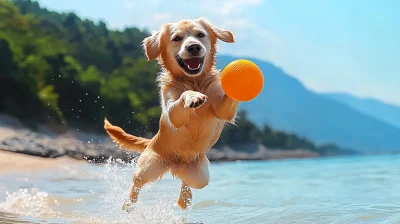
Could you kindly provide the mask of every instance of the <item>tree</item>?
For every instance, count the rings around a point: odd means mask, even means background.
[[[158,90],[155,81],[159,68],[156,62],[148,60],[144,57],[141,44],[143,39],[150,34],[146,31],[142,31],[136,28],[128,28],[122,31],[109,30],[104,22],[95,23],[89,20],[83,20],[73,13],[59,13],[46,10],[35,1],[27,0],[0,1],[0,112],[5,112],[27,120],[44,121],[51,118],[80,129],[96,130],[104,133],[103,126],[104,116],[128,132],[139,135],[147,133],[153,134],[157,131],[161,113]],[[294,135],[275,130],[265,124],[261,129],[248,119],[245,111],[239,111],[236,125],[226,125],[216,145],[263,144],[271,148],[289,149],[304,148],[323,153],[340,150],[336,145],[315,146],[312,142]]]

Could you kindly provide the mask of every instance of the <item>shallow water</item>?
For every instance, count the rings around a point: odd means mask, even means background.
[[[121,210],[122,201],[127,197],[134,165],[121,165],[110,162],[106,165],[76,164],[67,164],[61,169],[52,169],[26,173],[10,173],[0,176],[0,223],[180,223],[330,223],[400,223],[400,156],[354,157],[275,161],[263,162],[242,162],[211,164],[210,170],[211,176],[210,185],[200,190],[193,190],[194,203],[190,210],[182,211],[174,205],[179,195],[180,182],[167,175],[161,180],[143,188],[133,212],[128,214]]]

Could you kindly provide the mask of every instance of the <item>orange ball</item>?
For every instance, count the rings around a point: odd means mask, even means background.
[[[251,61],[243,59],[239,59],[231,62],[222,70],[221,75],[221,82],[222,88],[227,96],[234,100],[242,102],[251,100],[255,98],[261,92],[263,87],[264,81],[263,75],[261,70],[256,64]]]

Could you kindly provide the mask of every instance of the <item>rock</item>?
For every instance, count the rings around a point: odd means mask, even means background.
[[[220,149],[211,149],[207,154],[210,161],[227,161],[250,160],[272,160],[292,158],[310,158],[319,157],[320,155],[314,152],[308,150],[302,149],[289,150],[275,149],[269,149],[263,145],[257,144],[249,144],[247,145],[241,145],[233,148],[224,146]]]
[[[0,142],[0,149],[7,151],[26,154],[36,156],[54,158],[62,156],[68,156],[75,159],[82,160],[80,159],[92,160],[96,162],[101,162],[106,160],[111,157],[116,159],[120,159],[124,161],[131,161],[134,156],[130,153],[120,149],[114,144],[104,144],[84,143],[74,138],[69,137],[55,136],[57,137],[32,132],[24,130],[18,133],[18,135],[7,138]]]
[[[26,128],[17,120],[7,116],[0,114],[0,126],[4,127],[2,133],[7,133],[4,138],[0,138],[0,150],[3,150],[37,156],[54,158],[63,156],[67,156],[75,159],[82,160],[82,159],[97,163],[106,161],[111,157],[114,159],[120,159],[125,162],[130,162],[140,155],[137,153],[121,149],[106,135],[79,132],[75,130],[71,130],[62,134],[47,134],[48,130],[43,133],[32,131]],[[246,144],[233,147],[224,146],[218,149],[213,148],[206,154],[211,162],[220,161],[255,160],[269,160],[289,158],[301,158],[318,157],[318,154],[304,149],[289,150],[269,149],[262,145],[256,144]]]

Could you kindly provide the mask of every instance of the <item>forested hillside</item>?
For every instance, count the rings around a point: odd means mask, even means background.
[[[157,130],[160,115],[159,98],[155,82],[156,74],[159,68],[155,61],[146,61],[141,48],[141,41],[150,33],[133,28],[129,28],[122,31],[109,30],[105,23],[79,19],[74,13],[62,13],[52,12],[40,7],[37,2],[26,0],[14,0],[12,1],[0,1],[0,111],[13,115],[30,122],[58,123],[84,130],[103,132],[103,118],[107,117],[115,124],[123,126],[127,132],[143,135],[146,131],[153,135]],[[290,149],[303,148],[318,151],[322,154],[339,152],[340,150],[334,145],[317,146],[305,139],[300,139],[295,135],[274,131],[265,124],[262,130],[246,118],[246,113],[242,111],[237,126],[229,125],[225,130],[218,144],[232,144],[261,143],[272,148]]]

